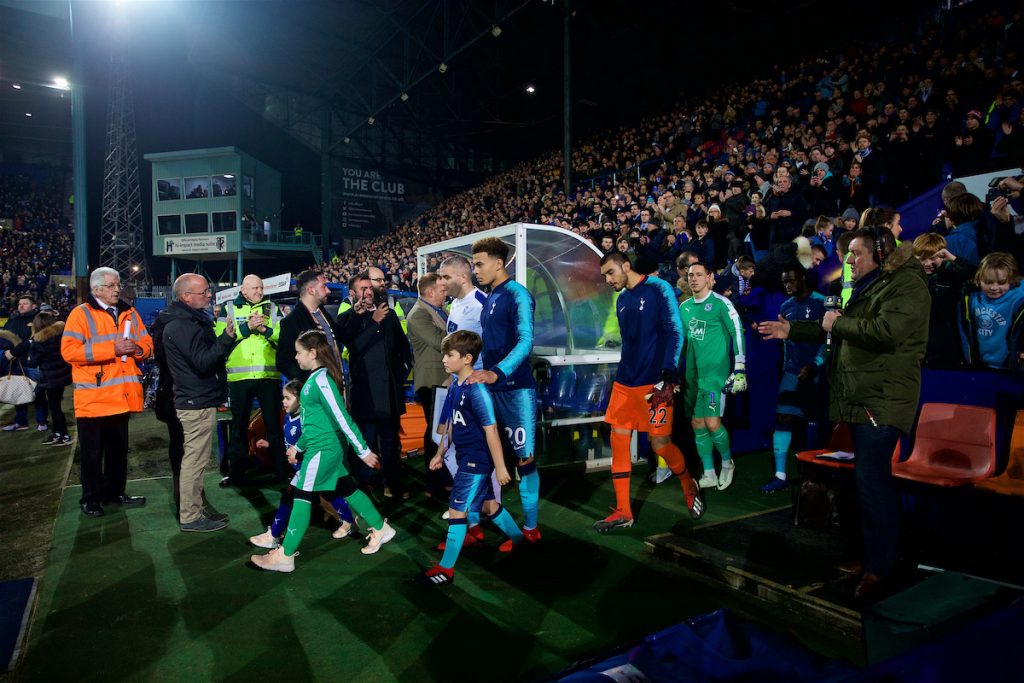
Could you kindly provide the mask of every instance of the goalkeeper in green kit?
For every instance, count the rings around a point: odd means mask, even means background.
[[[689,266],[686,277],[694,295],[680,305],[685,360],[684,407],[690,416],[695,435],[696,447],[705,471],[698,483],[700,487],[724,490],[731,485],[735,472],[735,464],[731,456],[728,432],[722,424],[726,393],[736,393],[746,390],[744,343],[742,324],[733,304],[725,297],[713,292],[714,273],[708,264],[697,262]],[[713,450],[718,450],[722,460],[721,475],[716,475],[713,459]]]

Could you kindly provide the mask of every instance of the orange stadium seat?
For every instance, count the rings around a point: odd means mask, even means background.
[[[941,403],[923,404],[915,435],[915,446],[907,461],[893,465],[893,474],[900,478],[945,487],[964,486],[992,476],[996,465],[995,435],[996,420],[995,411],[990,408]]]
[[[1024,410],[1017,412],[1011,439],[1008,463],[1006,469],[1000,476],[982,480],[975,483],[976,488],[1005,495],[1016,496],[1024,496]]]
[[[817,456],[838,451],[852,452],[853,448],[849,426],[845,423],[839,423],[835,427],[826,448],[822,449],[797,452],[796,458],[799,462],[838,469],[845,469],[852,470],[854,466],[854,461],[840,461],[820,458]],[[894,466],[899,460],[901,451],[899,442],[897,442],[892,458]]]
[[[401,454],[406,454],[423,449],[423,436],[427,428],[427,424],[422,405],[418,403],[406,403],[406,412],[401,418]]]

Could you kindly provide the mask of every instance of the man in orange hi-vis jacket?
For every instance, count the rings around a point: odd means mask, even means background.
[[[133,507],[145,505],[145,497],[126,495],[128,431],[129,413],[142,411],[144,399],[141,373],[138,364],[153,354],[153,342],[135,309],[120,300],[121,282],[117,270],[103,267],[92,272],[89,279],[91,292],[87,302],[74,308],[68,317],[61,343],[62,356],[72,367],[74,402],[80,448],[82,495],[80,502],[82,513],[93,518],[103,515],[102,503]]]

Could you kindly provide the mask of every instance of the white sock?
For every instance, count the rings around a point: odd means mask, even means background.
[[[785,472],[775,472],[775,477],[783,481],[787,480],[787,476]]]

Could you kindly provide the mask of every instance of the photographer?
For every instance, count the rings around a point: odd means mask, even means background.
[[[396,313],[389,306],[383,275],[379,269],[372,268],[359,274],[354,283],[358,298],[351,309],[343,313],[338,320],[339,338],[350,351],[351,393],[349,397],[350,412],[370,448],[380,454],[384,477],[388,488],[386,494],[399,498],[406,498],[402,483],[399,433],[401,415],[405,413],[404,383],[413,365],[410,345]],[[364,468],[362,478],[367,479],[371,473]]]
[[[891,456],[901,433],[909,433],[917,411],[921,385],[920,366],[927,346],[930,300],[925,274],[908,241],[896,249],[894,239],[889,231],[866,228],[855,231],[848,258],[854,281],[852,295],[844,311],[827,311],[822,321],[788,321],[780,316],[779,321],[759,323],[758,331],[767,338],[807,342],[831,340],[830,418],[834,422],[846,422],[850,425],[856,462],[855,474],[863,538],[863,575],[854,595],[860,600],[871,601],[881,597],[890,589],[899,550],[898,509],[891,473]]]

